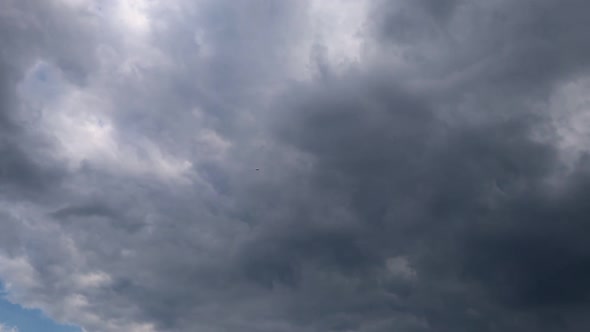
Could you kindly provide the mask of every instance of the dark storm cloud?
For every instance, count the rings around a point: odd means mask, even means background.
[[[0,35],[3,41],[3,50],[0,56],[0,151],[2,155],[0,162],[0,175],[3,185],[1,190],[18,194],[41,190],[56,180],[60,175],[59,168],[49,162],[37,159],[35,155],[36,145],[45,144],[36,137],[28,135],[22,128],[23,123],[27,123],[30,119],[23,119],[19,113],[25,110],[25,107],[18,98],[18,82],[24,77],[26,68],[41,52],[36,48],[41,41],[37,40],[38,36],[25,27],[31,18],[28,14],[33,14],[36,10],[35,5],[24,0],[21,4],[22,8],[13,8],[7,3],[0,6],[3,10],[2,18],[0,22]],[[10,199],[10,193],[4,199]],[[33,143],[33,147],[27,146]],[[30,11],[25,9],[30,7]]]
[[[42,309],[55,319],[80,325],[89,331],[491,331],[586,331],[588,327],[590,248],[585,242],[589,180],[587,156],[565,161],[553,117],[552,94],[565,84],[585,77],[589,62],[584,13],[590,9],[585,1],[415,1],[409,2],[371,1],[359,35],[363,38],[360,59],[344,65],[329,52],[340,39],[335,31],[315,31],[331,24],[311,16],[319,3],[299,1],[214,1],[138,4],[73,0],[8,2],[0,6],[0,33],[8,43],[0,56],[1,197],[0,276],[13,284],[11,300]]]
[[[585,175],[578,173],[571,174],[559,190],[546,183],[561,171],[553,141],[540,142],[534,138],[534,131],[547,125],[548,110],[534,106],[533,101],[542,101],[559,82],[577,77],[587,69],[581,16],[577,14],[587,5],[574,1],[566,4],[542,3],[493,3],[490,8],[479,8],[478,4],[465,4],[462,10],[481,14],[471,28],[478,32],[457,46],[446,34],[430,35],[425,15],[408,15],[409,23],[393,15],[385,18],[385,40],[407,30],[415,34],[405,41],[411,44],[414,39],[432,38],[431,43],[447,42],[453,46],[453,56],[463,61],[493,50],[491,64],[459,84],[444,86],[445,96],[400,91],[398,79],[366,81],[363,77],[343,77],[326,85],[317,84],[308,92],[293,98],[278,137],[310,153],[315,162],[318,185],[349,194],[350,207],[366,225],[363,232],[357,233],[358,239],[370,238],[377,243],[375,251],[405,254],[415,259],[419,285],[413,292],[419,294],[433,284],[442,288],[445,282],[459,283],[458,289],[446,296],[457,297],[460,302],[443,307],[427,308],[433,304],[406,302],[408,306],[417,305],[434,330],[458,330],[470,324],[469,308],[481,313],[472,328],[494,330],[538,330],[548,314],[555,319],[546,328],[584,329],[573,313],[587,307],[588,253],[578,234],[585,234]],[[454,114],[461,113],[460,104],[444,104],[471,93],[478,102],[465,112],[479,123],[469,123]],[[455,70],[455,59],[434,63],[426,62],[425,67],[447,65],[442,74],[449,75]],[[499,52],[477,39],[482,37],[495,42]],[[413,11],[424,10],[424,2],[415,7],[405,4]],[[425,13],[435,15],[440,8],[428,8]],[[440,51],[444,60],[450,50],[443,47]],[[437,301],[437,292],[444,289],[435,289],[430,300]],[[485,293],[481,297],[473,296],[478,289]],[[519,314],[527,317],[515,323]],[[457,108],[447,113],[443,107]],[[420,56],[409,49],[409,56]],[[430,72],[417,72],[428,77]],[[458,11],[447,15],[462,15]]]
[[[520,307],[547,307],[568,308],[585,305],[588,298],[588,286],[585,280],[588,273],[588,251],[583,244],[583,235],[587,230],[586,220],[587,208],[582,202],[587,195],[588,178],[586,174],[577,174],[575,180],[571,179],[565,192],[547,194],[547,190],[518,195],[508,206],[491,218],[498,218],[486,229],[474,229],[467,244],[476,248],[475,253],[480,253],[480,257],[474,257],[469,252],[466,256],[466,271],[469,276],[475,276],[491,286],[493,292],[508,304]]]

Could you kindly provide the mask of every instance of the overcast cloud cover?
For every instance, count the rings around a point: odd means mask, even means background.
[[[0,278],[12,302],[39,309],[59,322],[77,325],[89,332],[323,332],[588,331],[590,327],[590,203],[590,83],[589,2],[584,0],[120,0],[0,0]]]

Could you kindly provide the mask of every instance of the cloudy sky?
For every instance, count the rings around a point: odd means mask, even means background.
[[[590,46],[588,42],[590,2],[581,0],[0,0],[0,331],[173,332],[519,332],[588,331],[590,327],[590,203]]]

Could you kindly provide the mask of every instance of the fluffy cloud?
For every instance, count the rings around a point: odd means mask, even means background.
[[[561,1],[386,1],[314,0],[176,1],[20,0],[0,3],[0,34],[5,42],[0,57],[0,276],[12,302],[40,309],[56,320],[81,326],[87,331],[465,331],[586,331],[590,325],[585,315],[590,297],[590,247],[585,242],[590,186],[585,128],[590,50],[586,42],[588,4],[580,0]]]

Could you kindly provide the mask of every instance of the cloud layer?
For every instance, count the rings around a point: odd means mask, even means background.
[[[384,1],[318,0],[171,1],[141,0],[8,0],[0,3],[0,152],[0,276],[12,302],[40,309],[56,320],[77,325],[90,332],[290,331],[588,331],[590,323],[585,314],[590,298],[590,248],[586,240],[590,179],[587,138],[590,49],[587,40],[589,2],[580,0],[469,1],[455,0]]]

